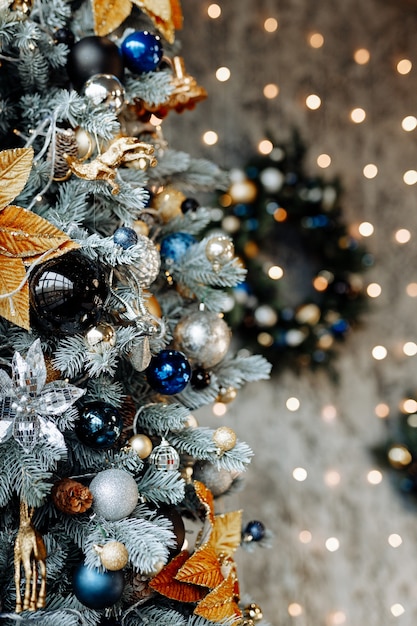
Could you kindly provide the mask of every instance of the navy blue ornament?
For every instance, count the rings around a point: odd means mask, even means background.
[[[244,530],[244,538],[250,541],[261,541],[265,534],[265,528],[262,522],[255,520],[251,520],[246,526]]]
[[[113,606],[121,597],[124,589],[124,579],[123,574],[120,570],[116,571],[106,571],[102,572],[98,569],[88,567],[81,563],[74,572],[72,582],[74,594],[80,602],[89,608],[94,610],[98,610]]]
[[[110,74],[122,81],[124,72],[123,59],[118,46],[107,37],[91,36],[83,38],[73,45],[67,59],[67,69],[68,75],[75,89],[79,92],[86,81],[96,74]]]
[[[85,405],[76,424],[75,429],[76,434],[79,440],[86,445],[95,449],[109,449],[116,443],[122,434],[123,424],[122,418],[118,411],[111,405],[100,401],[96,401]]]
[[[192,212],[196,211],[199,207],[199,203],[196,199],[192,198],[186,198],[181,204],[181,210],[184,214],[190,211]]]
[[[175,232],[164,237],[161,242],[160,253],[161,258],[165,263],[167,265],[171,265],[181,260],[189,247],[197,242],[196,238],[191,234],[184,232]]]
[[[138,240],[138,236],[134,229],[124,226],[119,228],[114,232],[113,237],[114,243],[120,245],[123,249],[127,249],[137,244]]]
[[[150,72],[156,69],[162,58],[163,54],[163,50],[160,38],[147,31],[135,31],[126,37],[121,45],[121,49],[125,65],[133,74],[138,74]]]
[[[182,352],[174,350],[163,350],[152,358],[146,372],[147,379],[150,386],[159,393],[166,395],[173,395],[182,391],[187,385],[191,377],[191,367],[186,357]]]

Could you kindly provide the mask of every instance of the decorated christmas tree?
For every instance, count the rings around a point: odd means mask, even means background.
[[[251,381],[268,378],[270,367],[264,357],[231,350],[231,331],[223,316],[228,288],[238,285],[246,276],[229,236],[209,228],[211,212],[196,199],[207,191],[227,187],[227,176],[216,165],[167,146],[160,123],[194,107],[207,93],[186,71],[175,37],[183,18],[178,1],[2,0],[0,18],[0,261],[0,619],[5,624],[52,626],[169,624],[178,626],[233,622],[250,624],[263,618],[258,605],[241,601],[234,553],[239,547],[265,543],[268,533],[260,520],[244,521],[242,511],[220,511],[217,502],[236,486],[253,452],[229,427],[210,428],[198,425],[198,409]]]

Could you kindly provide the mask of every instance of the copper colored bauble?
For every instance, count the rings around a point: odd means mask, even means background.
[[[197,311],[182,318],[179,322],[174,330],[174,339],[179,350],[185,353],[189,360],[199,364],[204,368],[209,368],[218,364],[225,356],[229,348],[231,337],[231,330],[227,324],[217,313],[206,311]]]
[[[216,398],[216,401],[222,403],[227,404],[235,400],[237,396],[237,391],[235,387],[229,386],[229,387],[220,389],[218,394]]]
[[[235,433],[230,427],[223,426],[216,429],[213,434],[213,440],[217,447],[219,451],[224,452],[228,451],[234,448],[236,444],[237,438]]]
[[[147,436],[143,434],[134,434],[129,440],[129,446],[138,454],[139,458],[144,459],[148,457],[152,453],[153,445],[151,439]]]
[[[116,541],[110,541],[102,546],[96,545],[94,547],[100,558],[101,563],[108,571],[117,571],[123,569],[127,564],[129,559],[129,555],[128,551],[123,543]]]

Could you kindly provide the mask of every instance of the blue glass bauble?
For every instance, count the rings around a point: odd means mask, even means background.
[[[156,69],[163,55],[163,49],[161,43],[160,38],[147,31],[135,31],[126,37],[121,45],[121,49],[125,65],[132,73],[139,74],[152,71]]]
[[[255,520],[251,520],[246,526],[243,533],[247,536],[250,536],[252,541],[260,541],[264,537],[265,533],[265,528],[262,522]]]
[[[153,357],[146,371],[147,379],[150,386],[159,393],[166,395],[172,395],[181,392],[186,386],[190,380],[191,376],[191,367],[186,357],[182,352],[174,350],[163,350]]]
[[[179,261],[184,255],[190,246],[197,242],[196,238],[191,234],[184,232],[175,232],[164,237],[161,242],[160,253],[161,258],[165,263],[167,265],[171,265]]]
[[[81,603],[91,609],[98,610],[110,607],[116,603],[121,597],[124,589],[124,579],[123,574],[120,570],[116,571],[106,571],[102,572],[95,568],[89,568],[81,563],[74,572],[72,581],[74,594]]]
[[[97,449],[109,449],[115,444],[122,434],[123,424],[122,418],[118,411],[111,405],[100,401],[96,401],[86,405],[82,411],[75,427],[75,431],[79,440],[87,446]]]
[[[137,234],[134,229],[127,227],[120,227],[114,232],[113,237],[114,243],[120,245],[123,249],[127,249],[137,244],[138,242],[138,238]]]
[[[77,250],[69,252],[62,256],[51,259],[40,265],[33,271],[29,280],[29,286],[31,310],[31,320],[34,325],[51,334],[56,333],[64,335],[79,333],[96,324],[101,315],[104,304],[108,294],[108,284],[103,270],[99,263],[92,261]]]

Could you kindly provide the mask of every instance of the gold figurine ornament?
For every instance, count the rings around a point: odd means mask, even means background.
[[[40,608],[44,608],[46,600],[46,556],[47,556],[45,544],[41,535],[33,526],[32,521],[34,511],[33,507],[29,510],[27,503],[21,501],[20,506],[20,524],[14,547],[14,565],[15,571],[16,605],[15,612],[19,614],[23,610],[35,611]],[[22,607],[21,582],[21,566],[23,567],[25,579],[25,589],[23,603]],[[40,572],[41,578],[38,592],[38,565]]]
[[[65,157],[69,167],[74,174],[85,180],[103,180],[108,182],[112,188],[112,194],[116,195],[120,192],[120,187],[116,181],[117,168],[123,165],[129,165],[144,170],[148,167],[154,167],[157,163],[156,159],[153,155],[154,151],[154,147],[150,144],[141,141],[134,137],[118,137],[110,143],[106,150],[90,161],[86,162],[73,156],[67,154]]]

